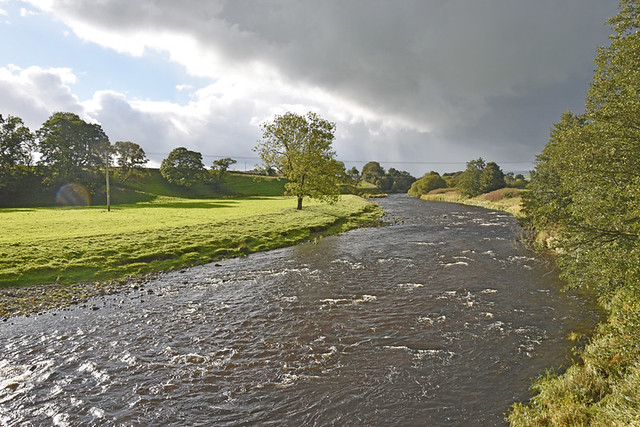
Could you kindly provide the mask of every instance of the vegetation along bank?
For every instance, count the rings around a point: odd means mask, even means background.
[[[514,426],[619,426],[640,425],[640,89],[640,0],[620,0],[619,14],[608,21],[613,29],[609,46],[598,49],[595,73],[586,97],[585,113],[577,114],[567,111],[551,129],[549,141],[539,156],[529,184],[521,194],[522,209],[515,208],[515,214],[536,239],[531,242],[537,249],[554,253],[562,278],[568,287],[587,289],[596,294],[607,315],[583,350],[576,350],[574,363],[564,371],[549,370],[532,384],[533,397],[527,402],[514,403],[507,420]],[[490,176],[497,176],[486,165],[469,163],[458,179],[458,192],[436,189],[445,186],[435,172],[422,178],[412,188],[414,195],[432,199],[486,205],[499,198],[502,204],[516,203],[516,197],[500,197],[494,192],[476,198],[475,189],[490,187]]]

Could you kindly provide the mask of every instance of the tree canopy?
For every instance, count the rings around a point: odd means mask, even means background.
[[[0,188],[8,188],[14,185],[21,175],[20,166],[30,165],[32,158],[32,154],[34,139],[34,135],[24,124],[21,118],[9,115],[5,119],[0,115]]]
[[[109,139],[100,125],[86,122],[77,115],[72,113],[56,112],[48,119],[37,132],[38,148],[40,159],[38,164],[49,168],[49,172],[47,182],[55,187],[66,182],[79,181],[84,183],[90,187],[94,187],[101,179],[96,168],[105,163],[107,154],[109,150]]]
[[[184,147],[177,147],[169,153],[168,157],[163,160],[161,166],[160,171],[163,177],[171,183],[186,187],[190,187],[204,178],[205,170],[201,153],[189,150]]]
[[[473,197],[480,194],[496,190],[506,186],[504,174],[498,165],[494,162],[487,163],[481,158],[469,161],[465,170],[456,180],[456,184],[461,193],[466,196]]]
[[[213,180],[221,180],[226,174],[229,167],[238,162],[231,158],[227,157],[225,158],[218,159],[213,162],[211,169],[211,175]]]
[[[446,188],[447,184],[445,180],[440,176],[440,174],[434,171],[432,171],[427,174],[413,183],[408,191],[408,195],[415,197],[419,197],[432,191],[439,188]]]
[[[640,1],[622,0],[618,15],[608,21],[613,30],[610,46],[599,48],[593,80],[587,93],[585,114],[577,116],[567,111],[551,131],[549,141],[538,158],[531,185],[531,192],[526,196],[524,207],[533,228],[539,230],[553,223],[558,233],[556,243],[562,250],[559,261],[564,269],[565,278],[573,285],[592,284],[604,289],[608,295],[621,286],[640,287],[640,128]]]
[[[304,115],[289,112],[282,115],[277,115],[273,121],[262,124],[263,138],[255,148],[267,169],[272,168],[289,180],[285,185],[286,193],[297,198],[297,209],[302,209],[303,199],[307,197],[335,202],[339,195],[339,184],[345,179],[344,165],[335,159],[336,154],[332,149],[332,143],[334,139],[335,124],[322,118],[312,111]]]
[[[140,175],[145,170],[144,166],[148,161],[146,154],[140,145],[129,141],[119,141],[114,144],[114,148],[118,158],[118,162],[120,178],[120,183],[123,183],[133,175]]]

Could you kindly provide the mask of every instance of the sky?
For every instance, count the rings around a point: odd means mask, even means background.
[[[548,139],[550,129],[564,111],[582,112],[593,72],[597,46],[607,45],[610,29],[604,21],[617,13],[618,0],[181,0],[0,0],[0,114],[19,116],[34,131],[56,111],[69,111],[102,126],[112,142],[131,141],[141,145],[156,168],[173,148],[184,147],[202,153],[206,167],[219,157],[236,158],[235,169],[251,169],[259,162],[253,149],[261,138],[260,125],[290,111],[300,114],[312,111],[337,125],[333,149],[346,166],[360,169],[368,161],[379,161],[383,167],[407,171],[418,178],[431,170],[445,173],[464,169],[467,161],[480,157],[498,163],[504,171],[529,171]]]

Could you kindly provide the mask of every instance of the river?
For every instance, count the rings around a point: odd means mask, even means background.
[[[94,299],[85,304],[0,323],[0,425],[392,425],[504,425],[504,414],[514,401],[527,400],[531,380],[549,367],[567,366],[574,343],[567,339],[569,332],[589,333],[598,318],[595,302],[572,293],[563,293],[555,271],[516,242],[518,228],[514,219],[505,213],[454,204],[421,201],[404,195],[381,200],[391,226],[360,229],[292,247],[165,274],[127,293]]]

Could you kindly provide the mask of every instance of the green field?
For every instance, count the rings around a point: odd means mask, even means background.
[[[284,246],[322,234],[352,228],[378,217],[382,213],[378,207],[356,196],[345,196],[335,205],[306,201],[303,211],[295,211],[295,200],[285,196],[205,199],[191,199],[163,196],[148,196],[149,201],[126,205],[115,205],[109,213],[103,206],[95,207],[37,208],[0,209],[0,221],[3,231],[0,235],[0,287],[52,283],[69,283],[91,280],[105,280],[143,273],[165,270],[209,262],[219,259]]]

